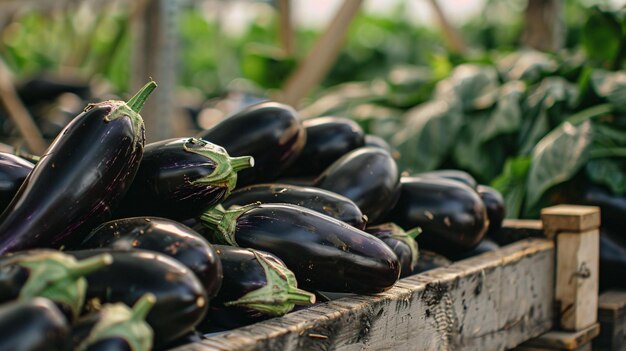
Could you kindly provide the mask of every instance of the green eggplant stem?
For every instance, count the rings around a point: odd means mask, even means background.
[[[68,275],[72,277],[80,277],[106,266],[110,265],[113,261],[112,255],[106,253],[99,255],[76,262],[76,264],[68,268]]]
[[[127,106],[131,108],[134,112],[139,113],[150,95],[158,85],[152,80],[146,84],[127,102]]]
[[[303,305],[307,305],[315,303],[316,299],[315,300],[315,295],[299,288],[295,288],[290,286],[288,292],[288,300],[294,304]]]
[[[156,302],[156,296],[151,293],[146,293],[136,302],[132,308],[132,318],[135,320],[144,320]]]
[[[215,241],[233,246],[238,246],[235,240],[235,236],[236,222],[239,217],[246,212],[261,205],[261,202],[256,202],[254,203],[224,211],[223,208],[216,207],[208,210],[201,215],[200,219],[203,225],[212,230]]]
[[[231,165],[233,170],[237,172],[241,170],[249,168],[254,167],[254,158],[251,156],[242,156],[240,157],[234,157],[230,158]]]
[[[422,232],[422,230],[420,227],[416,227],[407,231],[406,230],[406,235],[414,239],[418,237]]]

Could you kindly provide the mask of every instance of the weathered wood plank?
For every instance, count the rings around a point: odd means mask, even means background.
[[[598,207],[590,206],[566,205],[559,205],[542,209],[541,213],[541,217],[543,224],[543,228],[547,236],[551,237],[558,232],[564,231],[569,232],[582,232],[593,229],[599,228],[600,224],[600,210]]]
[[[556,350],[577,350],[582,347],[587,347],[595,337],[599,335],[600,331],[600,325],[596,323],[586,328],[576,332],[556,331],[551,331],[528,341],[521,345],[523,347],[531,347]]]
[[[560,310],[560,327],[565,330],[578,331],[593,325],[597,320],[599,265],[599,229],[595,229],[580,233],[573,233],[565,232],[557,234],[557,260],[555,298]]]
[[[626,291],[611,290],[601,294],[598,301],[598,320],[601,326],[600,335],[593,342],[594,349],[601,351],[626,351]]]
[[[377,295],[348,297],[321,304],[274,319],[212,336],[196,344],[179,347],[175,351],[258,350],[436,350],[506,350],[552,329],[553,313],[555,248],[552,240],[530,239],[482,255],[458,262],[448,267],[437,269],[403,279],[387,292]]]

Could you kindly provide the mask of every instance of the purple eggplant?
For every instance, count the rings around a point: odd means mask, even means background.
[[[422,231],[419,227],[414,228],[410,231],[406,231],[394,223],[386,223],[374,226],[367,227],[365,231],[380,239],[392,249],[398,258],[401,266],[400,278],[411,275],[417,264],[419,256],[419,252],[418,245],[415,239]]]
[[[284,171],[283,176],[292,177],[305,177],[307,176],[316,177],[335,161],[350,151],[364,145],[364,133],[361,127],[354,121],[346,118],[336,117],[321,117],[304,121],[303,124],[306,134],[306,143],[301,153],[292,165]]]
[[[0,254],[38,247],[57,247],[78,239],[72,234],[89,231],[107,219],[113,209],[124,196],[137,171],[143,153],[144,139],[144,124],[139,112],[149,95],[157,85],[151,81],[126,103],[121,101],[109,101],[88,105],[83,112],[65,127],[27,177],[14,198],[0,218]]]
[[[105,254],[96,256],[80,261],[59,251],[49,250],[31,250],[8,255],[0,258],[0,303],[18,299],[30,299],[36,297],[42,297],[53,300],[70,321],[75,320],[79,315],[85,301],[86,283],[85,275],[102,268],[112,263],[112,256]]]
[[[3,211],[9,204],[26,178],[30,173],[34,166],[31,162],[25,160],[15,155],[7,153],[0,153],[0,211]]]
[[[204,237],[185,225],[169,219],[154,217],[136,217],[116,220],[104,223],[92,231],[77,248],[86,249],[109,248],[119,250],[133,250],[138,249],[158,252],[172,257],[192,270],[203,285],[209,298],[214,297],[220,289],[222,278],[222,269],[220,261],[217,257],[212,245],[208,243]]]
[[[275,179],[293,162],[303,149],[306,139],[305,131],[297,116],[296,111],[289,106],[273,102],[263,102],[249,107],[220,122],[212,128],[199,134],[200,138],[224,147],[231,156],[252,156],[255,161],[255,167],[241,171],[238,175],[238,186],[242,186],[269,181]]]
[[[222,204],[225,208],[229,208],[234,205],[242,206],[256,202],[267,203],[286,203],[296,205],[310,209],[340,220],[363,231],[367,222],[367,219],[356,204],[346,197],[319,188],[270,183],[268,184],[260,184],[248,186],[237,190],[232,193],[230,197],[223,201]]]
[[[85,315],[72,326],[72,343],[75,350],[98,351],[152,351],[153,331],[145,320],[147,315],[155,303],[156,299],[153,294],[146,294],[135,303],[132,309],[122,303],[108,304],[103,305],[97,311]]]
[[[0,305],[0,350],[7,351],[67,351],[71,350],[70,326],[64,316],[50,300],[43,298],[35,298],[22,301],[17,301]]]
[[[379,239],[333,218],[299,206],[286,204],[260,204],[256,203],[225,211],[215,208],[204,213],[201,218],[204,224],[212,230],[214,242],[227,244],[266,251],[279,257],[295,275],[301,287],[307,290],[319,290],[332,292],[377,293],[389,289],[398,279],[400,271],[399,262],[393,251]]]
[[[454,255],[447,257],[453,261],[457,261],[476,256],[481,254],[498,250],[501,247],[495,242],[484,237],[479,244],[470,251],[466,251],[458,255]]]
[[[297,305],[308,305],[315,302],[315,295],[298,288],[294,273],[289,270],[282,261],[272,254],[255,250],[229,246],[216,245],[216,251],[224,267],[224,283],[219,293],[211,302],[207,318],[211,325],[215,325],[225,328],[232,328],[248,324],[275,316],[282,315],[292,310]]]
[[[139,250],[131,251],[119,251],[108,249],[95,249],[93,250],[70,251],[66,253],[82,259],[105,253],[110,254],[113,258],[113,264],[87,275],[87,290],[86,295],[88,310],[97,309],[100,304],[121,302],[129,306],[133,305],[148,292],[156,297],[156,303],[145,319],[154,331],[154,346],[159,347],[191,331],[203,318],[207,310],[208,298],[202,285],[193,272],[177,261],[168,256],[155,252]]]
[[[502,224],[506,215],[505,203],[502,194],[494,188],[484,185],[478,185],[476,189],[486,207],[487,215],[489,222],[489,227],[487,233],[487,235],[491,237],[496,235],[502,227]]]
[[[439,178],[403,177],[401,181],[401,195],[397,204],[391,212],[389,219],[404,228],[409,229],[418,226],[424,231],[418,238],[419,247],[438,252],[446,256],[456,255],[473,248],[483,239],[488,227],[488,221],[486,209],[478,193],[464,184],[457,181]]]
[[[228,196],[237,183],[237,172],[253,166],[255,161],[250,156],[230,157],[224,148],[206,141],[194,138],[178,138],[151,143],[145,146],[143,158],[138,171],[128,193],[120,207],[118,216],[124,217],[135,216],[156,216],[177,219],[183,219],[198,216],[206,209],[215,205]]]
[[[440,178],[452,180],[460,182],[472,188],[472,189],[476,189],[478,185],[474,177],[468,173],[464,171],[455,169],[440,169],[442,170],[437,170],[415,174],[414,176],[418,177],[427,178]]]
[[[389,153],[379,148],[363,147],[352,151],[336,161],[330,166],[316,179],[314,186],[340,194],[354,201],[368,218],[369,222],[373,224],[383,217],[394,205],[398,199],[400,186],[400,176],[396,163]]]

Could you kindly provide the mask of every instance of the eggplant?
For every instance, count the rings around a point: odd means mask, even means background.
[[[58,77],[53,77],[45,75],[40,75],[25,82],[18,87],[17,92],[22,102],[27,106],[47,101],[52,101],[64,93],[73,93],[84,99],[88,98],[91,94],[91,89],[88,83],[89,82]]]
[[[207,315],[208,321],[221,327],[232,328],[253,323],[260,320],[285,314],[291,311],[297,305],[307,305],[315,303],[315,295],[298,288],[294,273],[290,271],[280,259],[271,254],[251,249],[220,245],[216,245],[216,250],[224,268],[224,283],[218,295],[213,299]]]
[[[363,147],[352,151],[336,161],[323,172],[316,180],[314,186],[340,194],[354,201],[368,218],[369,223],[374,224],[392,208],[398,199],[400,186],[399,180],[400,176],[396,163],[389,153],[379,148]]]
[[[238,186],[242,186],[270,181],[277,178],[296,158],[302,150],[306,141],[306,134],[304,128],[300,122],[294,109],[286,105],[273,102],[263,102],[248,107],[220,122],[212,128],[199,134],[200,138],[224,147],[231,156],[240,156],[251,155],[255,161],[255,167],[241,171],[238,175]]]
[[[377,147],[382,149],[393,155],[394,151],[394,149],[382,138],[376,135],[370,134],[366,134],[364,137],[364,145],[362,146],[373,147]]]
[[[113,258],[113,263],[106,267],[86,276],[88,286],[86,294],[88,310],[96,308],[101,304],[120,302],[130,306],[134,305],[139,299],[147,293],[153,294],[156,298],[156,303],[146,318],[146,320],[154,332],[154,348],[159,347],[193,330],[195,326],[202,320],[207,310],[208,298],[201,283],[189,269],[177,261],[165,255],[155,252],[138,250],[132,251],[118,251],[107,249],[94,249],[95,250],[68,251],[67,253],[78,258],[86,258],[103,253],[109,253]]]
[[[414,269],[413,274],[417,274],[437,268],[444,267],[451,265],[453,263],[449,259],[437,253],[427,250],[420,250],[420,253],[417,264]]]
[[[50,300],[43,298],[35,298],[22,301],[17,301],[0,305],[0,350],[7,351],[67,351],[71,350],[70,328],[64,316]]]
[[[375,293],[387,290],[398,280],[400,269],[399,262],[393,251],[380,240],[371,235],[333,218],[299,206],[286,204],[261,204],[257,203],[225,211],[215,208],[204,213],[201,218],[204,224],[212,230],[212,240],[216,243],[222,243],[265,251],[273,254],[280,258],[295,275],[300,286],[306,290],[319,290],[332,292]]]
[[[40,247],[58,247],[77,239],[73,234],[91,230],[111,216],[111,211],[123,197],[133,179],[142,156],[145,137],[143,121],[138,112],[156,86],[155,82],[149,82],[129,102],[111,101],[88,105],[82,113],[72,120],[57,137],[28,176],[13,199],[0,218],[0,255],[8,252]]]
[[[346,118],[336,117],[321,117],[307,120],[302,123],[304,127],[306,135],[306,142],[302,151],[292,165],[284,171],[283,176],[292,177],[304,177],[309,176],[316,177],[335,161],[347,153],[356,148],[364,146],[364,133],[361,127],[354,121]]]
[[[119,216],[125,217],[134,216],[152,216],[182,219],[198,216],[206,209],[215,205],[228,196],[237,183],[237,172],[253,166],[255,162],[251,156],[230,157],[223,147],[195,138],[177,138],[151,143],[145,146],[142,160],[138,171],[128,193],[119,209]]]
[[[209,298],[214,297],[219,290],[222,282],[222,266],[212,246],[199,234],[185,225],[169,219],[153,217],[137,217],[110,221],[102,224],[91,232],[77,248],[86,249],[109,248],[119,250],[132,250],[139,249],[159,252],[175,259],[193,271],[202,284]]]
[[[439,178],[402,177],[401,184],[401,194],[397,204],[390,213],[389,220],[407,229],[419,226],[424,232],[417,238],[420,247],[437,252],[446,256],[456,255],[472,249],[483,239],[488,227],[488,221],[486,209],[478,193],[464,184],[457,181]]]
[[[22,300],[37,297],[48,298],[58,305],[70,321],[75,320],[79,315],[84,303],[87,283],[85,275],[102,268],[112,263],[112,257],[106,254],[98,255],[84,260],[78,261],[74,258],[58,251],[48,250],[32,250],[9,255],[0,258],[0,303],[18,299]]]
[[[600,231],[599,248],[599,286],[601,291],[612,289],[626,289],[626,282],[623,278],[626,270],[626,248],[623,235],[610,228],[601,227]]]
[[[601,219],[602,226],[611,228],[614,231],[621,231],[623,228],[623,223],[626,218],[626,196],[614,195],[610,190],[603,186],[595,185],[588,185],[583,188],[579,199],[575,200],[578,204],[600,207]],[[622,241],[626,243],[626,235],[622,235]]]
[[[401,268],[400,278],[402,278],[412,274],[418,261],[419,255],[418,243],[414,239],[422,232],[419,227],[406,231],[394,223],[386,223],[375,226],[367,227],[365,231],[380,239],[392,249],[398,258]]]
[[[486,208],[489,225],[487,233],[487,236],[495,236],[501,230],[503,221],[506,216],[506,208],[502,194],[494,188],[484,185],[478,185],[476,189],[482,200]]]
[[[230,197],[223,201],[222,205],[226,208],[236,205],[242,206],[256,202],[267,203],[286,203],[301,206],[337,219],[361,230],[365,228],[367,219],[356,204],[346,197],[318,188],[273,183],[271,184],[260,184],[244,187],[233,192]]]
[[[136,302],[132,309],[121,303],[103,305],[98,311],[85,315],[72,326],[72,342],[75,350],[98,351],[152,351],[153,332],[145,319],[157,299],[151,294],[146,294]]]
[[[0,152],[0,210],[4,210],[9,204],[26,178],[30,173],[34,167],[33,163],[27,161],[15,155]]]
[[[467,185],[473,189],[477,189],[478,184],[474,177],[465,171],[453,169],[443,169],[441,170],[437,170],[415,174],[414,176],[418,177],[427,178],[442,178],[457,181]]]

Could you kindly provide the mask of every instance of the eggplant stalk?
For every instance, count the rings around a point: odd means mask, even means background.
[[[239,246],[235,239],[235,231],[237,220],[242,214],[261,205],[260,201],[250,204],[226,210],[222,208],[216,207],[208,210],[200,216],[202,224],[212,230],[212,240],[217,243],[230,245],[233,246]]]

